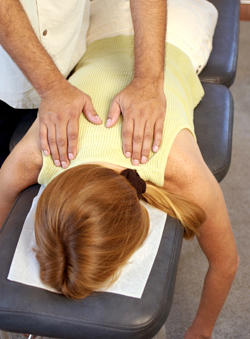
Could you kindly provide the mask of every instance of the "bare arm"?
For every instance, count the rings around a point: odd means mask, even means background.
[[[217,319],[222,308],[226,300],[236,273],[238,262],[238,257],[237,250],[223,195],[217,181],[204,162],[197,144],[190,132],[186,130],[182,130],[177,136],[171,149],[166,166],[165,175],[164,187],[170,191],[192,200],[205,211],[207,218],[200,230],[200,235],[198,239],[200,246],[207,258],[209,266],[204,282],[203,289],[198,310],[195,318],[185,335],[184,339],[212,339],[212,332]]]
[[[52,153],[53,160],[57,161],[57,165],[67,167],[69,163],[69,158],[75,158],[77,150],[78,129],[79,117],[83,110],[89,121],[100,124],[101,121],[93,107],[90,97],[68,83],[59,71],[49,55],[44,48],[35,34],[27,16],[18,0],[0,0],[0,43],[7,52],[16,63],[37,91],[41,98],[41,104],[39,110],[41,146],[45,154]]]
[[[165,53],[166,20],[167,9],[165,0],[152,1],[146,0],[130,0],[131,11],[133,22],[135,43],[134,48],[135,64],[134,77],[137,78],[150,79],[151,77],[156,80],[163,82],[164,73]]]
[[[23,139],[18,144],[13,150],[5,161],[0,170],[0,229],[11,208],[21,191],[30,186],[37,183],[37,179],[42,166],[42,154],[39,146],[38,133],[39,133],[38,118],[34,123]]]
[[[110,109],[106,126],[111,127],[116,123],[121,112],[123,115],[123,126],[122,130],[123,140],[123,149],[125,156],[132,157],[132,161],[134,165],[147,162],[151,146],[154,152],[158,151],[162,137],[163,124],[166,110],[166,100],[163,90],[164,72],[165,50],[166,20],[166,0],[158,0],[153,2],[150,0],[130,0],[131,11],[134,27],[135,40],[134,51],[135,60],[134,71],[134,78],[129,86],[115,97]]]

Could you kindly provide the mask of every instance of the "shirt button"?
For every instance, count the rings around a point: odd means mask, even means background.
[[[46,36],[47,35],[47,31],[46,28],[43,32],[43,36]]]

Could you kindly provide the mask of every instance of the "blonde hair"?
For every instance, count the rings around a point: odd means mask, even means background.
[[[149,227],[149,218],[146,208],[140,203],[135,190],[126,179],[113,170],[92,164],[78,166],[70,169],[57,176],[44,190],[38,202],[35,220],[36,256],[40,266],[40,277],[43,282],[69,298],[75,299],[84,298],[94,291],[112,284],[118,276],[120,268],[125,265],[130,257],[142,244],[147,236]],[[190,238],[198,233],[198,228],[205,219],[205,214],[202,209],[187,200],[167,192],[147,181],[147,189],[142,198],[145,202],[159,209],[180,220],[185,228],[185,237]]]

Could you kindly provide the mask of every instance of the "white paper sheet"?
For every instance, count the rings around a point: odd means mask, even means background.
[[[104,291],[125,295],[136,298],[141,298],[144,289],[155,259],[160,243],[167,216],[166,213],[152,207],[146,206],[149,213],[150,221],[150,227],[149,234],[142,247],[135,252],[130,259],[128,264],[124,266],[118,280],[111,286]],[[55,292],[54,290],[42,283],[39,274],[39,265],[36,259],[33,249],[35,247],[34,224],[35,213],[38,200],[44,188],[42,185],[38,194],[34,199],[32,206],[30,211],[26,218],[17,246],[10,269],[8,277],[9,280],[41,288]]]

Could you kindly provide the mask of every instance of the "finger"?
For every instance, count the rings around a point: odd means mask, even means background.
[[[164,121],[163,119],[160,119],[156,121],[154,129],[154,138],[152,150],[156,153],[159,149],[161,144],[163,131]]]
[[[39,123],[39,136],[41,148],[45,156],[48,156],[50,154],[50,150],[48,142],[48,136],[47,138],[48,133],[47,130],[47,126],[43,123],[40,120]]]
[[[139,124],[136,120],[134,124],[133,138],[133,142],[132,159],[132,164],[137,166],[138,165],[140,164],[141,157],[141,153],[143,142],[143,138],[145,126],[145,124],[146,122],[139,121],[141,122]]]
[[[153,126],[147,120],[147,124],[146,122],[143,138],[143,142],[142,147],[140,163],[145,164],[148,160],[150,152],[151,147],[153,142]]]
[[[115,125],[117,122],[119,118],[121,113],[121,109],[120,106],[116,100],[117,99],[114,99],[109,110],[105,127],[109,128]]]
[[[59,154],[57,146],[56,137],[56,129],[54,124],[51,124],[48,129],[48,141],[51,154],[53,160],[55,165],[58,167],[61,166]]]
[[[67,168],[69,163],[68,156],[68,151],[67,153],[68,148],[67,131],[67,125],[65,121],[62,121],[60,124],[56,125],[56,143],[59,154],[60,164],[63,168]]]
[[[102,122],[101,118],[98,115],[95,109],[94,108],[92,101],[90,97],[91,96],[86,95],[86,100],[83,108],[83,112],[86,118],[91,122],[95,124],[101,124]]]
[[[127,119],[123,116],[122,133],[122,139],[123,151],[124,155],[128,158],[131,158],[132,152],[132,146],[133,142],[132,141],[134,124],[132,119],[131,118]]]
[[[73,119],[75,120],[70,120],[67,127],[68,148],[68,158],[69,160],[73,160],[76,156],[77,152],[77,147],[79,132],[79,119]]]

